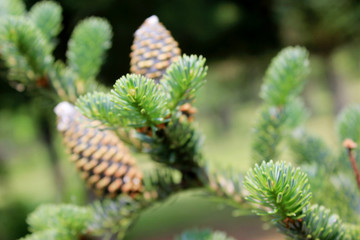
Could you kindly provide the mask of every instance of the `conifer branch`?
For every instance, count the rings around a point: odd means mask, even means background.
[[[244,185],[250,194],[245,198],[252,203],[255,209],[253,210],[259,215],[265,215],[285,234],[293,239],[301,240],[306,239],[344,239],[347,230],[345,226],[337,215],[332,214],[330,210],[318,205],[311,205],[310,202],[311,197],[310,186],[306,175],[298,169],[294,169],[291,165],[287,165],[283,162],[274,163],[271,161],[267,163],[263,162],[261,166],[256,165],[254,169],[250,170],[247,174]]]
[[[116,125],[120,125],[122,126],[126,125],[125,120],[120,115],[118,109],[115,109],[114,104],[112,100],[112,95],[108,93],[97,92],[93,92],[79,97],[77,101],[77,105],[82,113],[87,117],[93,119],[99,120],[104,124],[106,124],[111,127]]]
[[[209,181],[207,189],[211,194],[216,196],[222,201],[226,201],[227,204],[241,210],[248,209],[249,207],[245,199],[244,193],[242,188],[243,184],[243,175],[232,171],[218,171],[214,172],[209,170],[207,174],[208,175]]]
[[[304,217],[303,208],[309,205],[311,197],[310,188],[306,174],[300,171],[300,169],[294,169],[291,165],[287,165],[283,162],[274,163],[271,161],[267,163],[263,162],[260,166],[256,165],[254,169],[250,170],[245,178],[244,186],[249,191],[249,195],[245,198],[252,203],[260,206],[255,210],[258,215],[266,215],[271,217],[275,221],[283,221],[288,218],[294,220],[298,220]]]
[[[22,0],[1,0],[0,3],[0,17],[7,16],[19,16],[24,14],[25,12],[25,5]]]
[[[173,63],[171,65],[167,70],[165,74],[161,83],[164,87],[165,91],[170,95],[169,104],[169,108],[173,109],[180,105],[190,102],[194,99],[194,95],[199,88],[205,83],[205,79],[207,72],[207,67],[205,64],[206,59],[201,56],[197,57],[196,55],[187,56],[185,54]]]
[[[309,66],[308,54],[306,50],[300,47],[288,47],[280,52],[272,61],[265,75],[260,95],[264,101],[264,105],[257,123],[256,122],[253,144],[253,158],[257,164],[264,160],[269,161],[278,157],[279,152],[278,147],[287,132],[301,124],[307,114],[302,103],[298,97],[305,83],[304,79],[307,75],[309,71]]]
[[[105,55],[105,51],[111,47],[112,30],[110,25],[107,20],[97,17],[91,17],[84,20],[77,25],[74,30],[68,44],[68,50],[66,54],[69,66],[78,76],[82,81],[86,81],[90,79],[94,79],[99,72],[101,66]]]
[[[137,127],[150,126],[155,126],[159,124],[164,123],[169,111],[166,107],[166,99],[162,90],[155,82],[140,75],[129,74],[122,77],[115,82],[114,88],[111,92],[113,96],[113,100],[115,104],[115,107],[118,111],[118,115],[126,120],[127,126]]]
[[[288,103],[293,98],[297,96],[301,91],[305,83],[305,78],[308,74],[309,68],[308,52],[304,48],[298,47],[288,47],[281,51],[272,61],[267,71],[266,72],[260,94],[261,98],[269,105],[281,107]]]
[[[60,205],[48,204],[50,205],[43,205],[37,208],[28,218],[28,222],[30,226],[30,230],[36,233],[27,236],[24,240],[59,239],[64,239],[68,240],[73,239],[80,239],[80,237],[86,234],[89,225],[93,218],[93,213],[90,208],[86,207],[80,207],[68,204],[64,204]]]
[[[351,139],[356,143],[360,143],[360,106],[356,105],[354,105],[346,108],[341,112],[337,120],[337,126],[338,134],[340,138],[341,143],[342,142],[346,139]]]
[[[53,58],[51,54],[51,48],[49,44],[43,36],[43,35],[35,26],[32,22],[23,17],[8,17],[0,20],[0,41],[2,58],[5,60],[6,65],[9,69],[9,79],[12,80],[19,81],[25,84],[32,83],[47,76],[50,67],[53,61]]]
[[[297,129],[290,137],[290,148],[294,154],[296,163],[299,165],[309,164],[321,168],[325,168],[330,172],[334,171],[334,160],[332,156],[332,152],[326,144],[319,138],[309,134],[302,129]]]
[[[29,16],[34,23],[37,27],[43,34],[49,42],[55,37],[59,34],[62,28],[61,24],[62,20],[62,9],[60,5],[54,2],[50,1],[44,2],[39,2],[32,6],[29,12]]]

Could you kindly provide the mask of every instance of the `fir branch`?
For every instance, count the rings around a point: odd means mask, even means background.
[[[47,39],[49,41],[58,35],[62,28],[61,24],[62,20],[62,10],[61,6],[57,3],[50,1],[45,1],[43,2],[39,2],[32,6],[29,12],[29,16],[34,23],[41,31]]]
[[[334,169],[334,160],[332,156],[332,152],[326,144],[319,138],[311,135],[303,130],[299,129],[293,133],[290,137],[290,148],[295,156],[295,160],[299,165],[308,164],[314,164],[318,167],[325,167],[328,171],[332,172]]]
[[[290,237],[295,240],[301,240],[305,239],[314,240],[341,240],[345,239],[345,228],[342,222],[337,215],[331,213],[331,211],[322,206],[317,205],[313,205],[305,209],[306,215],[301,222],[290,222],[285,226],[282,224],[277,224],[277,225],[281,231]]]
[[[71,237],[64,235],[60,233],[57,230],[53,229],[49,229],[51,230],[46,230],[37,232],[30,234],[25,237],[20,239],[21,240],[60,240],[58,239],[65,240],[72,240]]]
[[[193,230],[190,230],[186,231],[176,238],[176,240],[235,240],[234,238],[230,237],[228,237],[225,233],[218,231],[213,231],[209,229],[199,230],[195,230],[197,229]]]
[[[94,93],[89,93],[79,98],[78,99],[76,104],[80,111],[88,118],[98,120],[105,124],[109,126],[122,125],[122,126],[126,125],[125,120],[120,116],[119,109],[115,108],[112,99],[112,95],[108,93],[96,92],[92,92]]]
[[[279,155],[278,147],[286,134],[303,123],[308,115],[303,103],[298,96],[305,82],[304,79],[308,72],[308,53],[303,48],[297,47],[290,47],[281,51],[274,59],[268,69],[264,81],[260,95],[265,101],[263,109],[255,127],[255,136],[253,142],[253,149],[254,153],[253,158],[257,164],[264,160],[268,161],[272,159],[276,159]]]
[[[74,103],[84,90],[83,83],[76,81],[77,77],[75,73],[71,69],[66,67],[62,61],[56,61],[53,66],[52,70],[49,73],[51,83],[53,87],[60,99],[60,101],[66,101]]]
[[[303,208],[309,205],[311,197],[310,186],[306,174],[301,172],[299,168],[295,169],[289,164],[282,162],[273,163],[271,160],[269,163],[263,162],[260,166],[256,164],[255,168],[250,170],[245,177],[244,186],[250,192],[246,198],[247,200],[257,206],[254,211],[259,215],[265,215],[270,217],[274,222],[279,221],[283,221],[287,218],[294,220],[299,220],[305,216]]]
[[[126,195],[121,195],[114,200],[107,199],[103,201],[99,201],[95,202],[92,206],[94,214],[94,217],[92,221],[89,226],[89,230],[92,236],[100,236],[104,239],[111,239],[115,234],[118,239],[123,239],[126,232],[131,226],[136,218],[137,218],[140,211],[143,208],[140,203],[134,200]]]
[[[352,174],[345,174],[341,173],[329,175],[329,171],[325,168],[320,168],[316,170],[308,168],[307,173],[308,171],[309,180],[313,194],[313,201],[330,209],[331,211],[347,221],[354,223],[360,222],[359,214],[360,204],[360,194],[356,184],[353,178]]]
[[[207,72],[207,67],[205,64],[206,59],[201,56],[192,55],[188,56],[185,54],[181,57],[168,68],[161,82],[164,87],[165,91],[169,93],[170,100],[168,105],[170,109],[174,109],[178,106],[191,101],[194,99],[194,95],[199,88],[205,83],[205,79]]]
[[[85,81],[89,79],[94,79],[99,72],[101,66],[105,55],[105,51],[111,47],[112,30],[110,24],[104,19],[96,17],[91,17],[82,21],[75,27],[68,44],[68,50],[66,54],[69,67],[78,75],[81,80]]]
[[[208,181],[206,172],[203,166],[201,150],[202,139],[199,133],[195,130],[193,125],[185,119],[187,117],[180,117],[181,112],[172,116],[170,120],[164,128],[159,130],[154,136],[150,137],[142,134],[142,141],[148,142],[151,147],[150,153],[152,160],[164,164],[169,167],[179,170],[182,174],[183,179],[182,180],[184,184],[188,185],[203,186]]]
[[[234,207],[243,209],[247,207],[245,202],[243,190],[241,187],[243,183],[243,175],[230,170],[228,171],[221,171],[217,170],[216,172],[212,171],[208,171],[207,173],[209,180],[208,184],[207,189],[211,194],[219,197],[219,200],[226,201],[228,205],[234,206]]]
[[[294,169],[291,165],[287,165],[283,162],[272,163],[272,161],[268,163],[264,163],[260,166],[256,165],[254,169],[250,170],[246,176],[244,186],[250,192],[246,199],[253,203],[257,214],[268,216],[279,229],[283,233],[295,240],[311,239],[316,240],[325,240],[329,239],[342,240],[345,236],[346,230],[342,222],[338,216],[333,214],[327,209],[321,206],[315,205],[310,206],[311,193],[307,177],[300,169]]]
[[[96,91],[94,90],[101,91],[101,89],[106,89],[101,85],[100,85],[93,80],[89,79],[85,84],[83,81],[79,81],[76,73],[70,68],[66,66],[62,61],[58,60],[54,64],[49,73],[50,78],[50,82],[59,97],[59,102],[63,101],[67,101],[72,103],[76,102],[78,98],[86,93]]]
[[[358,225],[348,224],[344,224],[344,226],[346,230],[346,235],[345,239],[358,239],[360,235],[360,227]]]
[[[298,47],[288,47],[281,51],[272,61],[266,73],[260,95],[265,102],[270,105],[277,106],[283,106],[288,103],[290,99],[298,95],[302,89],[304,85],[305,81],[304,80],[307,75],[309,71],[309,67],[308,52],[304,48]]]
[[[162,88],[154,83],[151,79],[148,79],[140,75],[128,74],[116,81],[114,88],[111,92],[113,96],[113,101],[117,109],[118,113],[126,122],[128,126],[137,127],[150,126],[154,127],[159,124],[164,123],[169,111],[166,107],[166,99]]]
[[[145,187],[144,193],[141,200],[143,204],[148,205],[158,201],[164,200],[170,196],[180,191],[188,188],[189,186],[182,185],[181,180],[181,175],[177,171],[167,168],[158,167],[155,170],[145,174],[143,181],[144,189]]]
[[[360,106],[358,105],[354,105],[349,107],[348,107],[341,112],[337,120],[337,128],[341,143],[342,142],[347,138],[351,139],[357,143],[360,144]]]
[[[41,32],[36,28],[32,22],[25,18],[21,17],[8,17],[0,21],[0,38],[1,56],[9,69],[9,79],[19,81],[26,84],[42,78],[46,76],[53,61],[53,58],[51,54],[51,48]]]
[[[21,0],[0,0],[0,17],[7,16],[5,15],[19,16],[24,14],[25,12],[26,11],[24,2]]]
[[[254,138],[252,146],[253,152],[253,158],[256,163],[260,163],[262,161],[269,161],[273,159],[277,159],[278,155],[279,155],[278,146],[283,138],[283,129],[286,122],[286,116],[283,110],[275,107],[270,108],[265,108],[263,109],[254,129]]]
[[[188,189],[189,186],[185,186],[181,184],[180,179],[174,172],[167,169],[158,169],[155,171],[144,175],[144,190],[142,195],[138,195],[133,199],[126,195],[120,195],[114,200],[107,199],[103,201],[98,201],[93,204],[94,218],[90,225],[89,230],[92,235],[106,237],[103,239],[109,239],[116,234],[116,239],[123,239],[128,229],[133,225],[135,221],[142,212],[157,203],[182,190]]]
[[[62,239],[75,239],[82,235],[86,234],[88,227],[93,216],[93,212],[89,208],[85,207],[80,207],[72,205],[67,204],[57,205],[50,204],[46,205],[43,205],[37,208],[28,218],[28,223],[32,232],[35,232],[35,236],[32,237],[30,236],[25,239],[38,239],[37,237],[38,235],[41,240],[40,236],[61,236],[61,240]],[[53,238],[56,239],[60,239],[60,238]]]

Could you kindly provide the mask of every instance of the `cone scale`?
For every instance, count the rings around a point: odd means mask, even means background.
[[[144,21],[144,22],[134,34],[134,41],[131,47],[132,51],[130,55],[131,59],[130,63],[131,67],[130,69],[131,73],[140,74],[155,80],[158,83],[169,66],[180,56],[181,52],[177,42],[173,38],[170,33],[159,20],[156,16],[151,16]]]
[[[134,195],[142,190],[142,172],[136,166],[135,160],[131,155],[129,149],[118,138],[112,131],[104,130],[99,129],[99,123],[91,120],[83,116],[74,106],[67,102],[61,102],[54,110],[58,118],[58,123],[57,127],[63,136],[64,143],[71,155],[70,160],[74,162],[77,168],[81,173],[82,178],[86,181],[88,186],[96,193],[101,196],[107,196],[114,197],[121,193],[126,193],[130,195]]]

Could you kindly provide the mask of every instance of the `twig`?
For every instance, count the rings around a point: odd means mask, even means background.
[[[348,152],[348,155],[353,169],[355,174],[358,186],[359,190],[360,188],[360,175],[359,170],[357,166],[356,161],[354,154],[352,150],[357,147],[357,144],[351,139],[345,139],[343,143],[344,147],[347,148]]]

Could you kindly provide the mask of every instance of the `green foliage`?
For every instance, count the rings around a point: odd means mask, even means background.
[[[25,6],[22,0],[0,0],[0,17],[4,16],[9,15],[17,16],[22,15],[25,13]]]
[[[140,75],[128,74],[116,81],[114,88],[111,92],[113,95],[113,99],[118,115],[126,120],[128,126],[138,127],[147,126],[156,126],[156,125],[164,122],[170,111],[166,108],[166,97],[160,86],[150,79]]]
[[[108,93],[97,92],[93,92],[80,97],[77,101],[77,104],[83,114],[88,117],[99,120],[104,123],[111,126],[115,126],[116,124],[125,125],[125,120],[119,115],[118,110],[114,108],[114,103],[112,100],[112,95]]]
[[[30,235],[25,239],[45,239],[47,236],[50,239],[74,239],[82,235],[86,234],[89,225],[93,217],[93,213],[90,208],[86,207],[80,207],[72,205],[67,204],[57,205],[50,205],[43,205],[36,209],[28,218],[28,222],[30,226],[31,231],[36,233],[34,235]]]
[[[303,221],[301,228],[296,231],[292,229],[294,226],[287,228],[282,227],[282,230],[295,240],[309,239],[330,240],[339,240],[344,239],[345,233],[345,229],[341,221],[337,215],[332,214],[330,210],[323,207],[323,206],[314,205],[306,210],[306,215]]]
[[[103,62],[105,51],[111,47],[112,30],[110,24],[104,19],[96,17],[91,17],[84,20],[76,26],[69,41],[68,50],[66,54],[70,68],[77,74],[79,78],[85,81],[89,79],[94,79],[99,72],[100,67]]]
[[[246,199],[257,206],[259,206],[254,211],[259,215],[263,215],[270,216],[275,221],[281,221],[289,217],[294,220],[302,219],[304,216],[303,208],[309,205],[311,197],[310,186],[306,174],[302,172],[299,168],[294,168],[289,164],[286,165],[284,162],[280,162],[274,163],[271,161],[267,163],[263,162],[260,166],[256,164],[255,168],[249,171],[245,177],[244,186],[250,192]]]
[[[154,201],[164,200],[172,194],[178,191],[182,190],[181,183],[181,177],[179,173],[174,170],[168,169],[170,168],[165,168],[157,167],[156,170],[146,174],[144,178],[143,182],[145,189],[146,194],[144,194],[144,201],[150,203]]]
[[[266,73],[260,95],[265,102],[270,105],[277,106],[283,106],[299,94],[303,87],[305,82],[304,80],[307,75],[309,71],[309,64],[308,55],[307,51],[303,48],[299,47],[288,47],[281,51],[272,61]]]
[[[346,229],[346,239],[357,239],[360,234],[360,227],[357,225],[348,224],[344,224],[344,225]]]
[[[298,130],[292,134],[290,141],[290,147],[295,157],[296,162],[299,164],[315,164],[320,167],[323,167],[329,169],[333,166],[332,152],[320,138],[311,135],[302,130]]]
[[[117,80],[110,94],[99,91],[88,93],[94,89],[95,79],[99,72],[106,51],[111,45],[112,29],[107,21],[96,17],[88,18],[77,25],[68,44],[67,65],[60,61],[55,62],[51,54],[54,47],[53,40],[61,29],[61,7],[53,2],[42,2],[34,5],[26,16],[15,17],[6,15],[26,14],[24,5],[19,1],[0,0],[0,38],[1,54],[9,70],[9,79],[27,83],[49,79],[60,99],[75,102],[84,115],[111,127],[121,138],[126,135],[127,141],[150,155],[152,160],[163,164],[164,169],[159,169],[144,177],[144,190],[140,194],[122,195],[116,198],[96,202],[90,207],[81,207],[70,205],[44,205],[31,214],[28,220],[32,233],[24,239],[77,239],[97,236],[122,239],[143,210],[179,191],[203,186],[240,210],[251,205],[256,213],[272,221],[284,234],[295,239],[357,239],[359,232],[354,226],[343,224],[339,217],[323,206],[309,204],[312,197],[309,181],[315,185],[317,190],[326,190],[327,201],[321,192],[315,194],[315,200],[354,223],[358,222],[359,195],[341,169],[326,182],[322,183],[329,173],[336,172],[331,153],[322,141],[308,134],[291,135],[291,148],[296,154],[296,162],[304,166],[310,177],[301,170],[283,162],[275,163],[269,160],[279,157],[279,144],[296,128],[303,122],[307,114],[299,95],[304,85],[308,71],[308,52],[300,47],[289,47],[280,52],[268,68],[260,94],[265,103],[256,126],[253,147],[256,161],[266,161],[247,172],[244,183],[246,192],[242,190],[242,174],[226,172],[213,174],[207,171],[204,166],[201,150],[202,139],[186,113],[180,111],[179,106],[194,100],[195,93],[205,82],[207,68],[203,57],[184,55],[169,67],[160,84],[139,75],[129,74]],[[339,132],[342,140],[348,138],[359,141],[360,116],[358,107],[352,107],[345,111],[339,118]],[[201,231],[188,231],[177,239],[231,239],[221,232]],[[131,130],[138,131],[137,138],[141,143],[137,144],[129,138]],[[341,204],[345,204],[349,208],[341,212]],[[244,195],[250,205],[244,202]],[[317,166],[313,170],[308,166]],[[344,194],[335,194],[341,190]],[[327,166],[320,171],[322,165]]]
[[[163,78],[162,84],[164,87],[166,92],[170,94],[169,108],[173,109],[180,105],[190,101],[194,99],[194,95],[199,88],[205,83],[205,79],[207,72],[207,66],[205,66],[206,59],[201,56],[192,55],[188,56],[184,54],[183,56],[173,63],[171,65],[167,70]]]
[[[64,235],[60,234],[57,230],[52,229],[50,230],[46,230],[39,232],[34,233],[23,238],[20,239],[22,240],[71,240],[71,237]]]
[[[98,120],[109,126],[120,126],[124,127],[129,126],[133,127],[154,126],[164,122],[166,117],[169,113],[165,106],[166,104],[166,100],[165,95],[161,88],[151,80],[139,75],[129,74],[117,80],[111,93],[105,93],[93,92],[79,98],[77,102],[77,105],[84,115],[90,118]]]
[[[176,238],[176,240],[234,240],[234,238],[230,237],[228,237],[225,233],[218,231],[213,231],[209,229],[205,229],[203,230],[192,230],[186,231]]]
[[[340,138],[341,141],[346,140],[344,139],[349,138],[358,143],[360,143],[360,106],[356,105],[347,108],[342,111],[338,118],[338,122],[337,127]]]
[[[0,41],[2,58],[5,60],[6,65],[9,69],[9,79],[27,83],[41,78],[46,76],[53,61],[51,54],[51,48],[41,32],[36,28],[32,22],[22,17],[8,17],[0,20]]]
[[[32,6],[29,12],[29,16],[34,23],[41,31],[48,40],[50,40],[58,35],[61,30],[62,14],[62,9],[60,5],[54,2],[50,1],[46,1],[42,2],[39,2]]]
[[[84,86],[83,83],[76,81],[77,77],[75,73],[69,68],[68,69],[62,61],[57,61],[54,65],[52,70],[49,75],[50,75],[51,83],[60,99],[63,101],[66,101],[74,103],[84,90]]]
[[[124,236],[127,230],[132,224],[134,220],[138,215],[139,211],[142,207],[140,203],[125,195],[121,195],[115,200],[106,199],[102,202],[98,201],[93,204],[92,209],[93,207],[94,217],[90,220],[91,222],[89,228],[93,235],[97,236],[101,236],[105,239],[110,239],[113,235],[117,235],[117,239],[122,239]]]
[[[284,112],[274,107],[263,110],[254,130],[254,140],[252,148],[254,149],[253,157],[256,162],[260,162],[264,160],[269,161],[273,159],[277,159],[279,153],[277,148],[282,139],[282,128],[286,121],[286,117]]]
[[[279,153],[278,148],[284,136],[303,122],[308,114],[307,113],[302,102],[298,96],[304,85],[304,80],[309,71],[308,66],[309,63],[307,50],[299,47],[288,47],[280,52],[274,59],[267,70],[260,95],[265,101],[261,114],[256,124],[253,145],[253,158],[257,164],[264,160],[267,161],[278,158]]]
[[[237,208],[242,208],[240,209],[248,208],[244,202],[244,194],[242,190],[243,175],[230,170],[226,171],[219,171],[217,168],[217,171],[208,171],[207,175],[209,179],[209,183],[208,190],[220,198],[219,200],[224,201],[229,205],[231,205]]]

